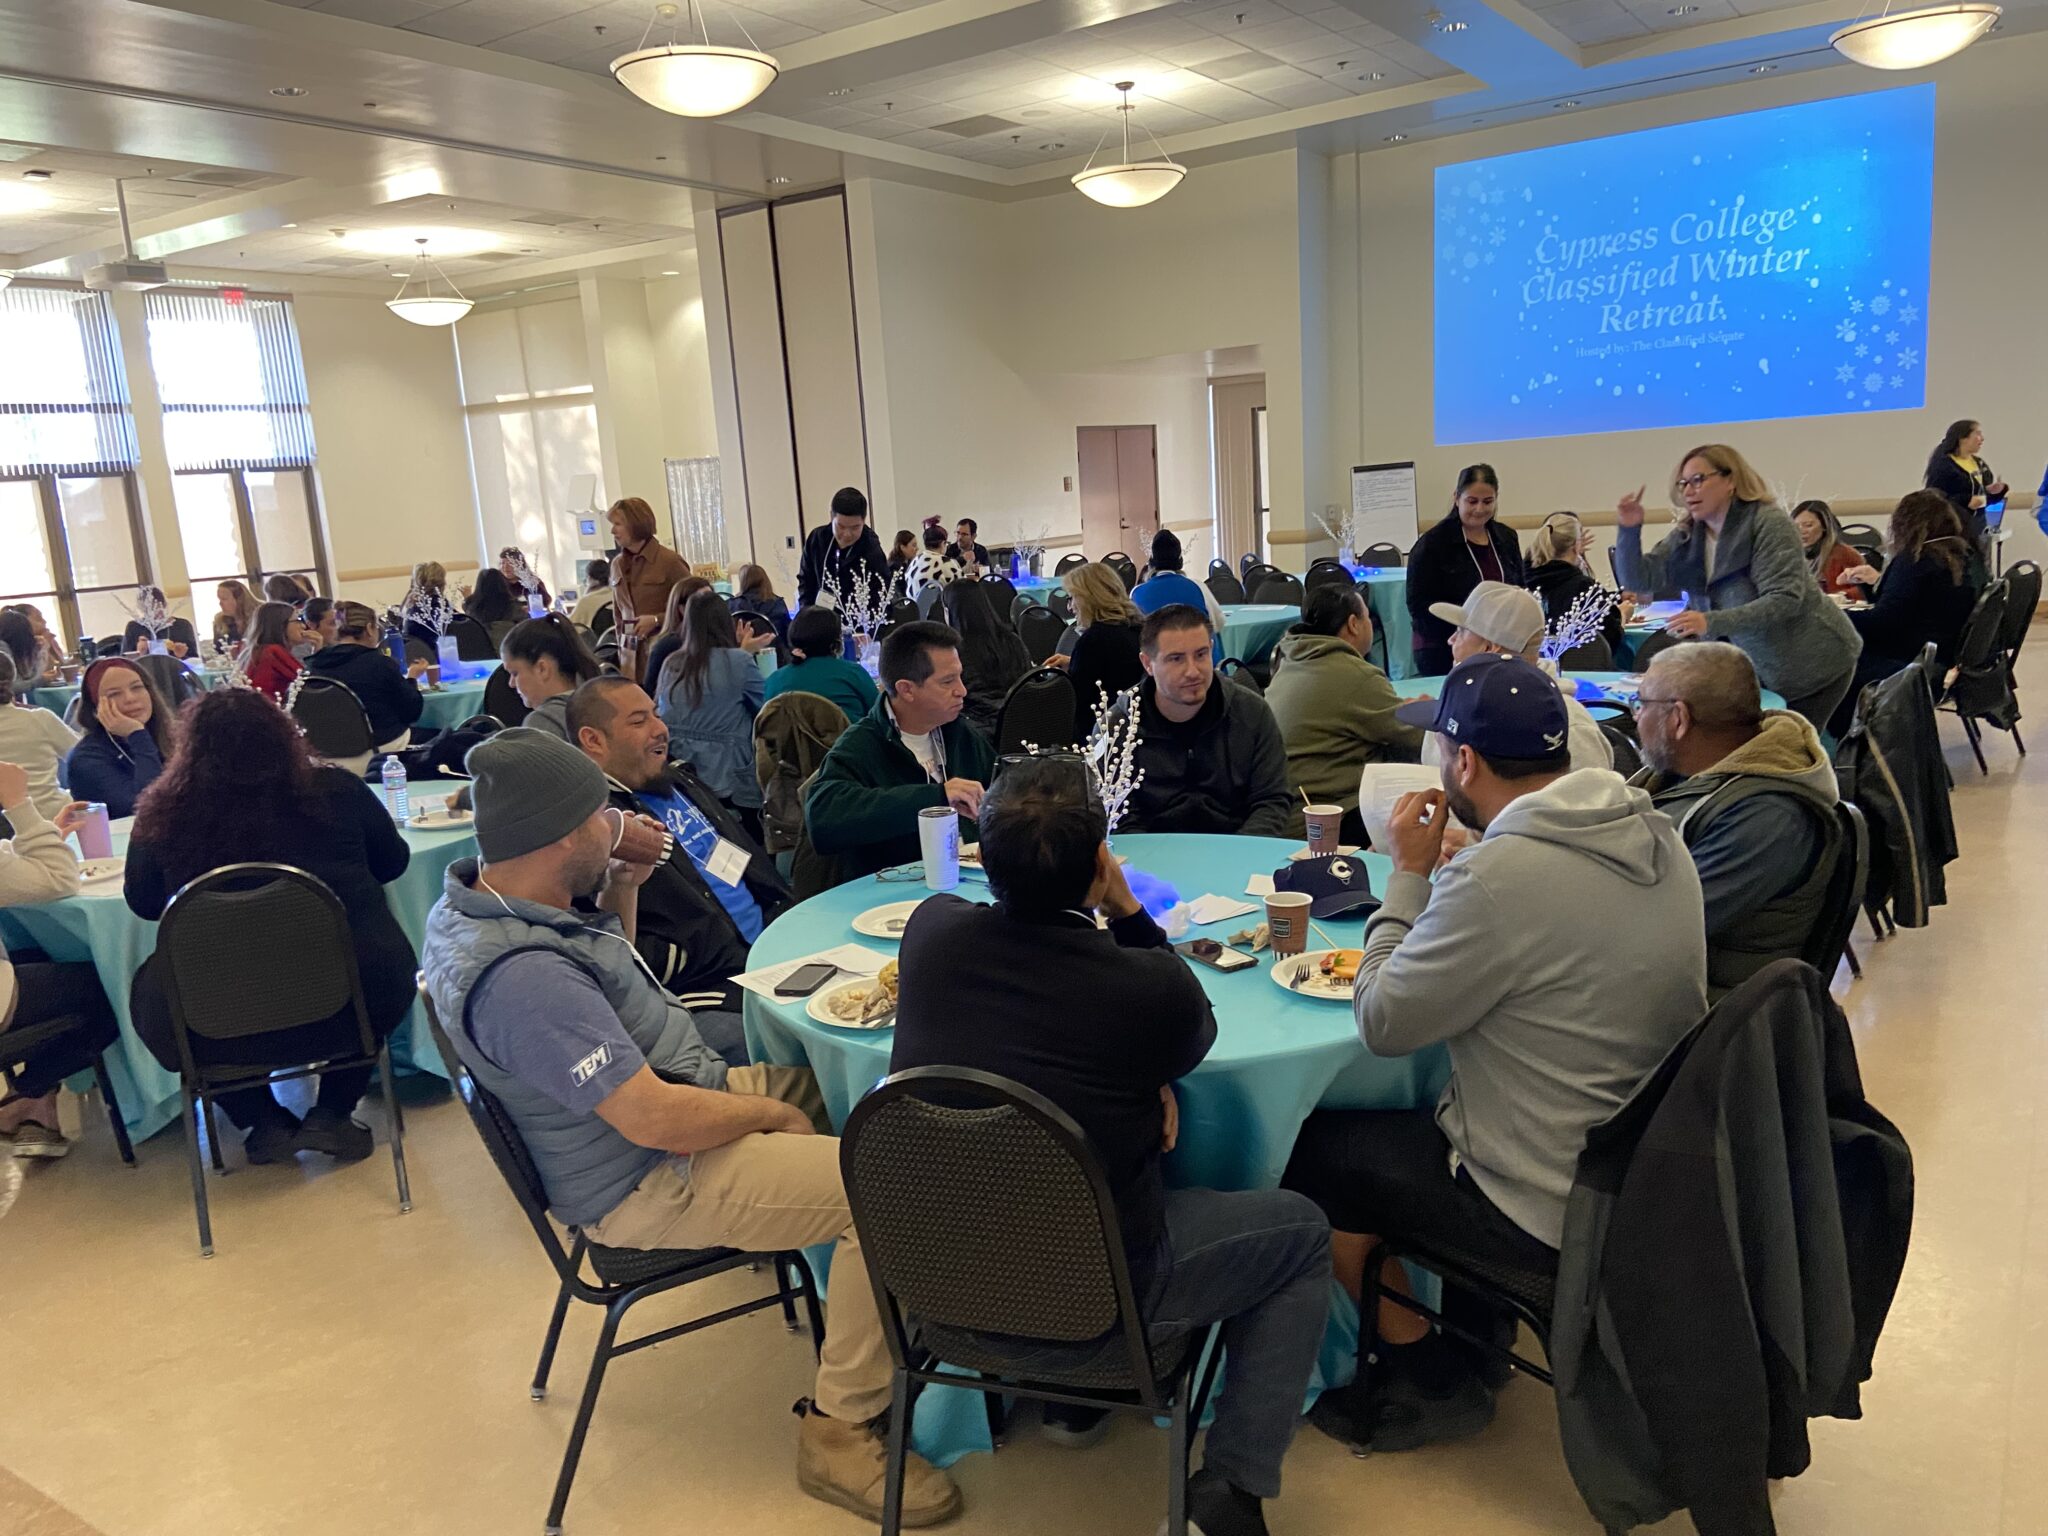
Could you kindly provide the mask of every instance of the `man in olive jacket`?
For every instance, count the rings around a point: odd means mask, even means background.
[[[917,818],[923,809],[950,805],[960,814],[962,843],[979,839],[973,819],[996,763],[991,745],[958,716],[967,696],[957,633],[941,623],[922,621],[899,625],[882,644],[880,664],[881,699],[834,743],[820,767],[804,803],[810,839],[818,853],[838,860],[841,877],[852,878],[921,858]]]
[[[1288,784],[1299,792],[1290,807],[1291,831],[1304,834],[1300,794],[1319,804],[1336,804],[1354,814],[1358,805],[1361,769],[1370,762],[1416,761],[1424,732],[1399,721],[1393,713],[1402,702],[1384,673],[1366,658],[1374,635],[1364,598],[1350,585],[1319,587],[1306,601],[1302,623],[1288,631],[1277,646],[1275,668],[1265,696],[1286,745]],[[1346,842],[1363,842],[1362,828],[1347,828]]]

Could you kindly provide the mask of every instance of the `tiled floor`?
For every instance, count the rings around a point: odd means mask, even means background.
[[[572,1318],[555,1395],[536,1406],[525,1392],[553,1281],[458,1106],[444,1098],[409,1114],[415,1211],[397,1215],[387,1158],[340,1170],[239,1168],[214,1186],[218,1258],[199,1260],[176,1134],[146,1145],[138,1171],[121,1170],[101,1122],[65,1164],[32,1169],[18,1206],[0,1224],[0,1331],[8,1387],[0,1406],[0,1532],[53,1536],[538,1532],[594,1324]],[[1858,1423],[1820,1423],[1813,1470],[1779,1491],[1778,1524],[1790,1536],[2035,1536],[2048,1528],[2048,1222],[2035,1212],[2048,1172],[2041,1106],[2048,1083],[2040,914],[2048,901],[2048,755],[2022,763],[2005,736],[1990,742],[1991,777],[1980,780],[1953,723],[1946,724],[1964,855],[1932,927],[1874,947],[1860,935],[1866,978],[1845,991],[1870,1096],[1903,1127],[1915,1149],[1920,1187],[1912,1256]],[[573,1536],[701,1531],[730,1536],[857,1536],[862,1524],[795,1491],[791,1402],[807,1389],[808,1350],[771,1312],[622,1361],[608,1383],[567,1521]],[[1286,1496],[1270,1511],[1275,1536],[1397,1531],[1485,1536],[1594,1530],[1561,1463],[1549,1394],[1517,1381],[1491,1431],[1460,1446],[1360,1463],[1310,1429],[1292,1451]],[[1000,1455],[971,1457],[956,1469],[969,1503],[958,1532],[1151,1536],[1161,1516],[1163,1438],[1127,1422],[1098,1450],[1065,1454],[1022,1429]],[[2048,692],[2048,652],[2031,673]],[[745,1275],[713,1287],[737,1296]]]

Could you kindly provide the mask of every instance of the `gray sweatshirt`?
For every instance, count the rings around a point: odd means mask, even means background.
[[[1522,1228],[1553,1247],[1561,1243],[1566,1202],[1587,1131],[1613,1113],[1706,1010],[1704,922],[1700,882],[1672,821],[1610,770],[1577,770],[1513,801],[1435,880],[1396,872],[1368,925],[1353,1012],[1366,1045],[1379,1056],[1398,1056],[1447,1041],[1453,1072],[1436,1110],[1456,1167],[1465,1167],[1484,1194]]]

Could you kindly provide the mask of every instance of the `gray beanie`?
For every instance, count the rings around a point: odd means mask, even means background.
[[[560,738],[532,728],[518,727],[493,734],[471,749],[464,763],[473,780],[474,827],[482,859],[487,863],[515,859],[566,837],[608,801],[609,791],[605,775],[593,760]]]

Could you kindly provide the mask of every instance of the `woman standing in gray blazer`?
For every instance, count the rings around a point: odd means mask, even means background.
[[[1688,610],[1673,617],[1666,630],[1685,639],[1713,638],[1733,642],[1749,655],[1764,686],[1783,694],[1789,707],[1821,729],[1849,687],[1862,642],[1841,609],[1824,595],[1807,564],[1798,532],[1755,469],[1734,448],[1712,443],[1685,454],[1672,483],[1677,526],[1650,553],[1642,550],[1643,488],[1618,503],[1617,569],[1629,590],[1688,596]]]

